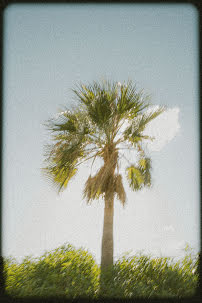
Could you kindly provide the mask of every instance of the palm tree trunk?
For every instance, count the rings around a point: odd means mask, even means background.
[[[101,296],[107,296],[109,291],[113,284],[113,277],[112,273],[113,265],[113,229],[114,207],[114,178],[115,170],[117,165],[118,153],[114,146],[113,142],[110,144],[105,146],[105,152],[103,156],[104,162],[104,167],[109,167],[108,177],[105,184],[105,201],[104,216],[103,233],[102,240],[101,263],[100,287],[100,292]],[[110,283],[110,288],[109,286]]]
[[[113,265],[113,226],[114,208],[114,204],[113,197],[109,200],[110,199],[106,197],[105,201],[104,216],[103,232],[102,243],[102,247],[101,264],[101,268],[105,268],[111,265]]]
[[[102,296],[107,295],[108,289],[107,285],[109,282],[111,287],[112,285],[111,277],[110,271],[113,265],[113,228],[114,206],[114,197],[111,193],[111,195],[106,195],[105,198],[104,219],[103,229],[102,244],[101,266],[100,287],[100,292]]]

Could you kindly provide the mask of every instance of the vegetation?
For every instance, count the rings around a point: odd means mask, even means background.
[[[7,284],[6,289],[8,293],[14,296],[64,296],[73,298],[76,296],[84,297],[85,296],[95,296],[98,285],[98,281],[99,269],[93,257],[86,251],[82,249],[76,250],[72,245],[65,245],[53,251],[45,253],[42,257],[37,260],[30,257],[25,258],[23,262],[19,264],[12,259],[5,260],[5,269]]]
[[[106,268],[113,266],[113,230],[114,198],[116,197],[124,205],[126,201],[126,195],[122,181],[122,176],[119,172],[120,162],[122,155],[120,150],[127,149],[135,151],[137,155],[132,159],[127,159],[129,164],[126,168],[126,175],[131,189],[136,191],[145,186],[151,186],[151,160],[144,152],[142,144],[143,140],[153,140],[143,132],[148,124],[165,110],[162,106],[157,109],[152,108],[147,98],[142,91],[138,91],[135,85],[130,82],[126,84],[104,82],[101,84],[94,82],[91,86],[80,85],[74,91],[79,103],[77,107],[63,111],[58,115],[58,119],[50,119],[47,123],[47,127],[52,133],[52,144],[47,146],[45,172],[48,177],[57,187],[59,191],[63,189],[67,186],[69,181],[77,172],[80,165],[86,161],[91,160],[93,165],[95,158],[102,158],[103,165],[93,176],[89,176],[86,182],[84,190],[84,196],[89,204],[94,199],[103,198],[105,203],[102,245],[101,270],[101,279]]]
[[[81,297],[97,298],[99,295],[99,281],[100,269],[91,254],[83,249],[76,249],[70,245],[64,245],[55,250],[46,253],[38,259],[30,257],[25,258],[21,263],[17,263],[14,259],[5,259],[5,264],[4,269],[6,277],[6,292],[10,295],[16,297],[26,297],[30,296],[43,297],[53,296],[74,298]],[[198,255],[194,255],[187,251],[186,256],[182,259],[178,261],[166,257],[156,258],[142,254],[140,254],[130,257],[126,255],[116,261],[114,265],[105,277],[106,289],[105,297],[114,297],[127,298],[134,297],[150,298],[157,297],[161,298],[170,297],[175,297],[180,298],[194,295],[197,287],[199,277],[198,264]]]

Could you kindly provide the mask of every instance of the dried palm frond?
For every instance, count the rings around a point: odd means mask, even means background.
[[[114,177],[112,174],[110,174],[112,163],[107,164],[109,165],[105,165],[100,168],[96,175],[92,177],[90,175],[86,182],[84,188],[83,194],[84,198],[87,198],[87,203],[94,199],[98,199],[100,196],[108,191],[113,191]]]
[[[114,182],[115,178],[114,173],[116,166],[117,166],[118,154],[117,150],[111,148],[113,147],[110,147],[106,145],[104,149],[102,150],[101,157],[102,157],[104,161],[104,165],[99,169],[95,176],[91,177],[91,175],[86,182],[85,185],[83,194],[84,198],[87,198],[87,203],[94,199],[98,199],[101,195],[107,192],[109,193],[114,191]]]
[[[117,197],[121,202],[124,207],[126,200],[126,195],[124,187],[122,181],[122,177],[119,173],[119,175],[116,175],[114,185],[114,191],[116,192],[117,196]]]
[[[96,186],[99,184],[95,181],[97,181],[97,176],[91,177],[90,175],[85,184],[83,193],[83,197],[87,199],[87,203],[88,203],[92,200],[97,199],[99,198],[101,194],[101,190],[100,186]]]

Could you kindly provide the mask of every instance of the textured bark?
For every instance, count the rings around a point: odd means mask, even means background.
[[[108,293],[113,283],[112,271],[113,261],[113,228],[114,206],[114,197],[112,196],[107,198],[105,198],[104,219],[103,230],[102,245],[101,266],[100,287],[100,295],[103,297],[108,296]]]
[[[105,201],[104,216],[103,233],[102,242],[102,246],[101,265],[101,270],[109,266],[113,265],[113,226],[114,208],[114,204],[113,197],[111,197],[111,199],[106,197]]]

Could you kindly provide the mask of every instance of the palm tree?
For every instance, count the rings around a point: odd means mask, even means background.
[[[80,165],[85,162],[91,160],[94,162],[96,158],[102,159],[102,166],[94,176],[89,176],[85,184],[83,194],[88,204],[96,199],[103,198],[105,203],[103,233],[102,241],[101,274],[106,269],[113,265],[113,227],[114,205],[114,197],[118,198],[124,207],[126,200],[126,195],[122,180],[122,175],[119,173],[120,161],[123,149],[130,149],[136,151],[137,158],[129,161],[129,165],[126,169],[126,175],[131,189],[135,191],[139,190],[145,186],[151,186],[151,163],[150,158],[146,155],[142,145],[143,141],[154,139],[144,134],[145,129],[149,122],[155,118],[165,110],[162,106],[155,110],[151,110],[150,104],[147,97],[142,91],[138,91],[135,85],[130,81],[125,84],[105,82],[100,84],[95,82],[91,85],[79,85],[73,90],[79,102],[78,107],[63,111],[55,118],[48,120],[46,125],[52,133],[52,137],[53,143],[47,146],[44,171],[49,178],[60,191],[67,187],[69,181],[77,172]]]

